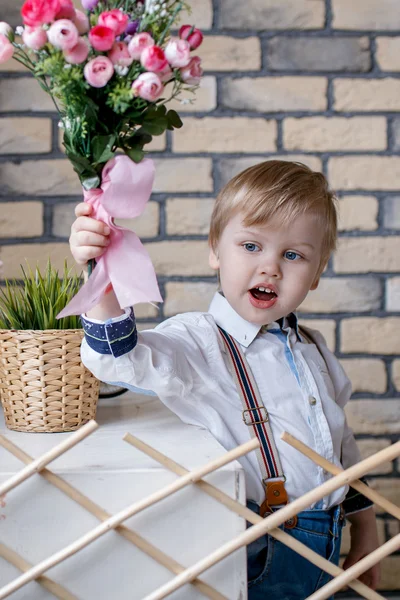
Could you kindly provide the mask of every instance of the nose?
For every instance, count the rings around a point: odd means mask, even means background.
[[[277,279],[281,279],[282,275],[280,264],[279,257],[272,255],[264,256],[262,261],[260,265],[261,273],[266,275],[270,278]]]

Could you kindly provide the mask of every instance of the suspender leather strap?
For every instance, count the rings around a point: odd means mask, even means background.
[[[265,500],[260,508],[261,517],[270,512],[272,507],[288,504],[288,498],[285,486],[285,480],[278,452],[274,441],[267,411],[263,403],[252,373],[242,350],[232,336],[219,327],[221,335],[226,347],[235,381],[243,407],[243,421],[250,429],[251,435],[259,440],[260,448],[256,450],[257,457],[261,472],[266,495]]]

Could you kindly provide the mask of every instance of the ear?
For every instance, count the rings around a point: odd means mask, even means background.
[[[215,251],[211,248],[210,247],[209,256],[209,263],[210,267],[214,270],[218,270],[219,268],[219,260],[217,255]]]
[[[315,279],[310,288],[310,291],[312,291],[316,289],[317,289],[318,285],[319,285],[320,277],[319,277]]]

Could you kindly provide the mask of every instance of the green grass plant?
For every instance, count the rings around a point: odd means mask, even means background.
[[[79,275],[73,274],[65,262],[62,277],[60,277],[58,271],[51,265],[50,258],[43,274],[37,266],[34,272],[29,265],[25,268],[21,265],[23,277],[21,282],[14,280],[5,280],[5,286],[0,288],[0,329],[25,330],[70,329],[82,328],[79,316],[71,316],[56,320],[56,315],[65,307],[81,287],[81,279]]]

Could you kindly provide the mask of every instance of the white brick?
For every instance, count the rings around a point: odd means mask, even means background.
[[[217,289],[217,283],[198,282],[198,283],[187,282],[166,283],[165,316],[171,316],[182,312],[199,311],[207,312],[211,301]]]
[[[344,369],[352,384],[352,389],[353,393],[360,392],[368,392],[380,394],[385,392],[387,388],[387,378],[385,364],[382,360],[377,359],[361,358],[354,359],[350,358],[341,359],[340,362]]]
[[[175,99],[168,103],[168,108],[176,110],[179,114],[183,113],[202,112],[209,112],[214,110],[217,105],[217,93],[216,78],[212,76],[204,76],[201,81],[200,86],[196,91],[195,95],[191,92],[187,91],[180,94],[179,99]]]
[[[341,351],[345,353],[384,354],[385,355],[400,354],[400,338],[397,334],[400,326],[400,317],[388,317],[384,318],[372,317],[361,317],[357,318],[343,319],[341,323]]]
[[[376,55],[378,64],[381,69],[385,71],[400,71],[400,62],[399,58],[400,54],[400,37],[378,37],[376,40],[377,48]]]
[[[393,361],[392,368],[392,376],[394,385],[396,389],[396,390],[400,391],[400,359],[398,359]]]
[[[195,0],[187,0],[190,10],[189,12],[183,10],[180,16],[180,25],[186,23],[194,25],[202,30],[207,30],[212,28],[213,14],[212,0]]]
[[[261,69],[261,53],[260,40],[256,37],[239,38],[226,36],[218,36],[205,36],[201,48],[201,52],[202,66],[205,71],[255,71]]]
[[[174,158],[172,159],[155,159],[156,172],[155,181],[153,188],[153,193],[162,192],[168,193],[175,192],[213,192],[212,163],[211,159],[205,158]]]
[[[339,239],[338,248],[333,258],[334,270],[338,273],[356,273],[379,272],[396,272],[400,270],[400,236],[380,237],[361,237],[347,238],[343,237]]]
[[[400,402],[396,399],[385,399],[379,400],[368,399],[356,400],[351,400],[346,406],[345,410],[349,425],[355,434],[391,435],[400,433]]]
[[[335,79],[334,84],[334,98],[335,96],[334,109],[337,111],[398,111],[400,108],[400,80],[388,77],[384,79]]]
[[[360,451],[363,460],[369,457],[390,446],[391,444],[390,439],[367,439],[357,440],[357,445]],[[385,474],[389,473],[393,471],[393,462],[386,462],[372,470],[367,475]]]
[[[213,118],[208,117],[200,119],[188,118],[184,119],[184,125],[182,129],[173,132],[173,152],[207,152],[242,153],[269,152],[276,150],[277,125],[275,121],[255,118],[227,117]]]
[[[324,27],[325,7],[323,0],[287,0],[283,2],[279,0],[249,0],[245,2],[235,2],[224,0],[220,5],[220,27],[231,29],[254,29],[259,30],[282,29],[318,29]]]
[[[376,279],[370,277],[352,278],[334,278],[322,277],[318,287],[315,291],[310,292],[298,310],[305,312],[344,312],[355,311],[360,312],[372,310],[378,308],[380,304],[381,292],[380,282]]]
[[[386,119],[382,117],[353,117],[349,118],[337,117],[305,117],[303,118],[286,118],[283,123],[283,139],[285,148],[289,150],[318,151],[316,152],[347,150],[383,150],[387,148],[387,132]]]
[[[378,478],[376,479],[369,479],[369,484],[371,489],[375,490],[383,496],[397,506],[399,504],[400,496],[400,478]],[[385,512],[378,504],[375,504],[375,509],[378,514]]]
[[[170,235],[188,235],[192,234],[201,235],[207,235],[209,230],[211,214],[215,203],[214,199],[202,198],[195,199],[189,198],[169,198],[166,203],[167,213],[167,233]]]
[[[51,151],[52,142],[51,137],[51,129],[52,127],[50,119],[32,118],[19,117],[21,118],[2,118],[0,121],[0,154],[42,153],[46,153]]]
[[[327,80],[323,77],[308,77],[285,76],[281,77],[236,78],[232,79],[227,78],[222,81],[221,92],[221,106],[242,110],[255,110],[259,112],[274,112],[308,110],[325,110],[327,106]]]
[[[24,237],[29,238],[43,235],[43,206],[42,202],[30,201],[32,202],[10,202],[0,203],[1,218],[0,223],[0,237],[5,238],[15,238]]]
[[[337,29],[356,30],[396,30],[400,29],[400,17],[398,0],[350,0],[332,0],[333,22],[333,27]]]
[[[358,156],[333,157],[329,159],[328,168],[328,178],[332,187],[337,190],[341,189],[344,190],[398,190],[400,187],[400,157],[394,156],[365,156]]]
[[[208,266],[208,257],[209,251],[207,241],[174,241],[170,240],[168,241],[147,243],[146,246],[158,275],[166,275],[170,276],[174,275],[189,276],[207,276],[214,275],[214,271]]]
[[[400,311],[400,277],[394,277],[386,280],[386,310],[391,311]]]
[[[377,216],[378,218],[379,204],[377,198],[373,196],[344,196],[339,199],[339,231],[362,230],[376,230],[378,227]]]

